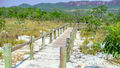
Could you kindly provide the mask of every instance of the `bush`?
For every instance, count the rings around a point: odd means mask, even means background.
[[[0,52],[0,58],[2,58],[2,52]]]
[[[104,52],[110,54],[114,55],[112,56],[116,58],[120,56],[120,23],[115,24],[117,25],[113,25],[106,27],[107,32],[105,40],[102,42],[106,44],[105,45]]]
[[[82,29],[81,32],[81,37],[86,37],[84,38],[92,37],[96,34],[95,33],[94,31],[90,31],[87,29]]]
[[[80,48],[81,52],[85,54],[96,55],[97,53],[102,51],[102,50],[99,44],[94,44],[91,48],[88,46],[84,45],[80,46]]]
[[[4,29],[2,28],[5,27],[5,20],[1,19],[0,20],[0,30]]]

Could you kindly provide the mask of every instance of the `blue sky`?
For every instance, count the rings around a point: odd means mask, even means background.
[[[32,5],[40,3],[50,3],[63,2],[76,1],[81,1],[79,0],[0,0],[0,7],[3,6],[7,7],[11,6],[15,6],[19,5],[23,3],[31,4]],[[111,1],[109,0],[101,0],[104,1]],[[94,0],[90,0],[88,1],[92,1]],[[95,0],[97,1],[99,0]],[[85,0],[83,0],[83,1],[84,1]]]

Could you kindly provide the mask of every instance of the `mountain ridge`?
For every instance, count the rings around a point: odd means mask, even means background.
[[[86,9],[91,8],[87,5],[91,5],[92,8],[99,5],[105,5],[109,7],[110,8],[120,8],[119,5],[120,7],[120,0],[114,0],[110,1],[75,1],[65,2],[51,3],[40,3],[30,6],[32,5],[26,4],[19,5],[20,7],[27,8],[31,7],[40,8],[44,10],[48,10],[49,12],[49,10],[58,9],[65,10],[78,9]]]

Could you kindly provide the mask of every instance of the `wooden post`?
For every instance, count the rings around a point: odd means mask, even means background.
[[[74,28],[72,32],[73,42],[75,38]]]
[[[68,27],[68,23],[66,26],[66,30]]]
[[[12,48],[10,44],[4,44],[4,56],[5,64],[5,68],[12,68],[12,51],[11,53],[12,49],[11,51]]]
[[[30,59],[33,60],[34,58],[34,54],[33,50],[34,48],[32,42],[33,38],[32,40],[32,36],[31,35],[30,44]]]
[[[62,34],[62,28],[60,28],[60,34]]]
[[[66,28],[67,30],[69,26],[69,25],[67,23]]]
[[[59,28],[58,29],[58,37],[60,35]]]
[[[66,29],[66,24],[64,27],[64,32]]]
[[[76,24],[75,31],[75,40],[76,38],[77,30],[77,26]]]
[[[71,50],[74,44],[73,37],[73,33],[71,31],[70,35],[70,39],[71,43],[70,41],[71,48]]]
[[[66,61],[69,62],[70,58],[70,52],[71,48],[70,43],[70,38],[67,38],[66,41],[67,53]]]
[[[60,50],[60,68],[66,68],[66,47],[61,47]]]
[[[45,46],[45,35],[44,37],[45,32],[42,32],[43,37],[42,38],[42,48],[46,47]]]
[[[50,43],[52,43],[52,31],[51,29],[50,38]]]
[[[70,27],[72,27],[72,23],[70,21]]]
[[[54,39],[56,39],[56,28],[54,31]]]
[[[65,30],[65,25],[63,28],[63,33]]]

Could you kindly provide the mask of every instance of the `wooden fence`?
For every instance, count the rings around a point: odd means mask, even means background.
[[[72,54],[73,50],[74,41],[76,37],[77,29],[77,24],[76,24],[73,29],[71,33],[70,34],[70,38],[67,38],[66,41],[66,46],[65,47],[61,47],[60,50],[60,68],[66,68],[66,63],[69,62],[70,58],[70,54]]]
[[[34,39],[31,37],[30,41],[20,45],[13,47],[9,44],[5,44],[4,47],[4,56],[5,64],[5,68],[12,68],[12,52],[17,50],[27,45],[31,45],[29,46],[30,48],[30,59],[34,59],[34,53],[33,49],[34,45],[33,47],[32,43],[42,38],[42,50],[45,46],[45,37],[49,35],[50,39],[49,43],[50,41],[50,43],[54,40],[52,38],[54,33],[54,39],[56,39],[57,38],[56,33],[59,33],[58,34],[58,36],[64,32],[68,27],[68,24],[66,24],[62,26],[54,29],[54,30],[49,31],[51,32],[45,33],[43,31],[43,35],[42,35],[39,37]],[[75,31],[75,29],[73,30]],[[72,33],[73,34],[75,32]],[[58,32],[56,32],[56,31],[57,31]],[[63,31],[63,32],[62,33],[62,31]],[[76,36],[74,36],[74,37],[75,37]],[[73,36],[73,35],[72,35],[72,36]]]

